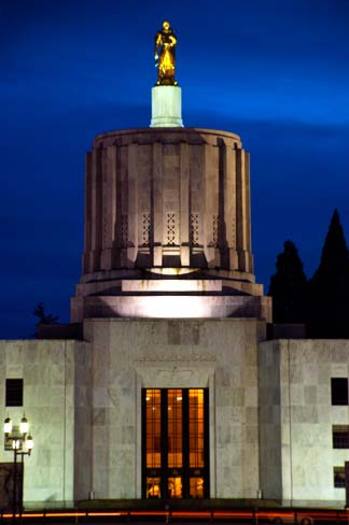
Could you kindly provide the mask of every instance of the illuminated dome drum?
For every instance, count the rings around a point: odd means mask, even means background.
[[[224,317],[228,316],[270,318],[270,301],[263,294],[262,286],[254,283],[251,245],[249,159],[238,135],[222,131],[176,127],[160,128],[149,128],[112,132],[96,136],[91,153],[87,154],[85,220],[85,245],[83,257],[83,274],[72,302],[72,321],[79,322],[86,317]],[[152,89],[167,89],[163,86]]]

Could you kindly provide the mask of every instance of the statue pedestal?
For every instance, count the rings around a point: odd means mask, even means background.
[[[152,117],[150,127],[183,127],[181,101],[181,88],[178,86],[172,86],[160,85],[152,88]]]

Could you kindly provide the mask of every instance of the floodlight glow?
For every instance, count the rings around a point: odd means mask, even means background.
[[[138,318],[207,318],[213,317],[213,312],[216,308],[216,303],[215,298],[210,298],[202,296],[174,295],[148,295],[144,296],[100,298],[100,302],[105,304],[107,308],[112,310],[116,315],[121,317]]]
[[[205,298],[201,297],[167,296],[156,296],[138,297],[128,304],[127,298],[123,305],[123,315],[133,317],[158,318],[199,318],[211,316],[211,310]]]

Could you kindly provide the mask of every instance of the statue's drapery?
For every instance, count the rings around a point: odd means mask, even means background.
[[[177,85],[175,78],[175,48],[177,43],[177,39],[173,32],[172,28],[170,26],[169,22],[163,21],[162,30],[157,33],[155,37],[155,58],[158,71],[157,85]]]

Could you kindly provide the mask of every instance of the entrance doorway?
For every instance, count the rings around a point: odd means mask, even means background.
[[[209,498],[209,448],[208,389],[199,388],[185,389],[162,389],[148,388],[142,390],[142,498]]]

